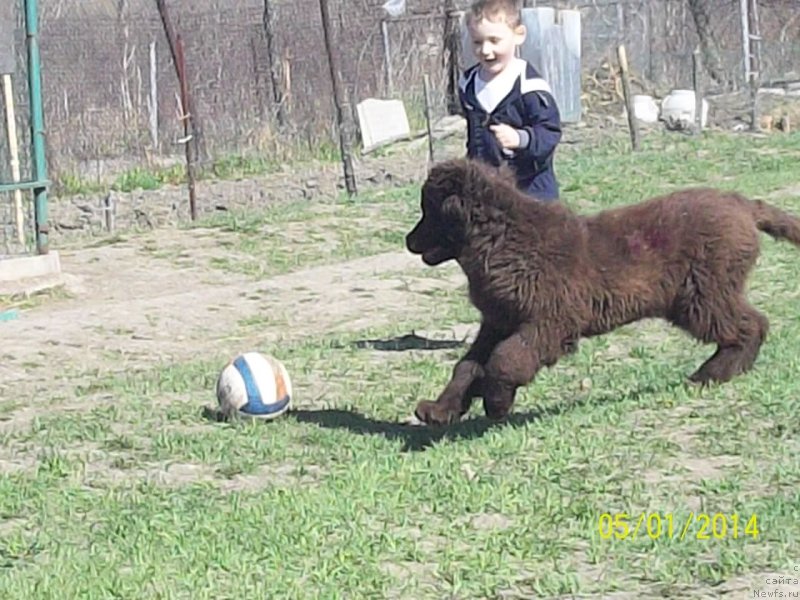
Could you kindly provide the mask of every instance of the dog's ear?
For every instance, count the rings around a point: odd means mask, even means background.
[[[460,194],[463,188],[466,172],[466,165],[464,159],[450,159],[452,160],[443,161],[432,166],[427,177],[427,181],[443,195],[456,194]]]
[[[464,202],[462,197],[455,194],[451,194],[441,203],[441,213],[444,218],[450,221],[464,222],[466,213]]]

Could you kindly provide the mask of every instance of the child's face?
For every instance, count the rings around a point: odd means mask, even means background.
[[[500,73],[514,59],[516,47],[524,41],[526,32],[524,26],[520,25],[516,28],[510,27],[504,15],[498,15],[494,21],[484,18],[476,21],[471,19],[468,25],[469,31],[473,45],[473,49],[481,65],[483,74],[490,78]]]

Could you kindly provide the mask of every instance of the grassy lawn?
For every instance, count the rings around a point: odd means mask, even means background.
[[[279,349],[260,348],[282,357],[296,384],[296,410],[272,423],[214,423],[201,417],[202,406],[213,401],[213,383],[227,355],[202,356],[191,362],[127,369],[100,376],[69,364],[32,404],[56,403],[19,427],[0,428],[0,598],[324,598],[543,598],[568,596],[711,597],[725,584],[762,573],[800,576],[800,441],[800,251],[763,236],[763,254],[751,283],[751,301],[771,319],[771,331],[754,371],[726,385],[699,390],[682,382],[712,351],[659,322],[641,322],[587,342],[519,394],[514,414],[506,424],[490,425],[475,408],[471,419],[447,429],[402,426],[418,400],[435,398],[465,347],[383,351],[358,342],[477,323],[463,289],[433,291],[439,303],[435,315],[414,311],[415,295],[409,293],[409,313],[392,326],[333,335],[296,335]],[[759,138],[718,135],[691,137],[655,134],[646,138],[644,151],[632,156],[622,137],[563,148],[557,165],[565,202],[585,213],[685,186],[709,184],[758,195],[800,213],[800,134]],[[223,253],[209,259],[208,268],[233,268],[260,280],[279,273],[403,248],[403,237],[418,215],[418,188],[398,188],[344,202],[286,206],[266,215],[230,215],[202,224],[223,236]],[[620,521],[619,513],[629,514],[629,537],[601,536],[601,514]],[[26,406],[18,399],[1,399],[7,418]],[[662,531],[654,517],[633,535],[640,514],[659,514]],[[753,597],[753,587],[742,586],[735,598]],[[67,398],[80,409],[60,410],[57,403]],[[698,516],[719,514],[716,529]],[[739,520],[736,540],[732,532],[734,512]]]

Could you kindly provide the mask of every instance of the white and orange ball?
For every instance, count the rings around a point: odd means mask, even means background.
[[[291,407],[292,397],[292,385],[288,372],[280,360],[268,354],[253,351],[239,354],[222,369],[217,381],[216,391],[220,409],[223,414],[244,416],[266,420],[273,419],[285,413]]]

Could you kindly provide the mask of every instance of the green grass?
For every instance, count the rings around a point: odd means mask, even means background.
[[[710,133],[699,138],[658,134],[643,138],[643,150],[635,154],[629,150],[629,142],[623,135],[610,135],[598,142],[562,147],[556,167],[563,187],[563,201],[581,212],[592,212],[611,206],[636,202],[647,197],[687,186],[710,185],[737,190],[750,195],[761,196],[797,183],[796,165],[800,159],[800,147],[796,135],[758,138]],[[232,235],[220,239],[220,255],[207,257],[205,264],[211,268],[242,273],[258,279],[307,267],[337,262],[402,248],[404,235],[418,217],[419,189],[413,186],[364,192],[352,201],[281,203],[264,211],[244,213],[233,211],[203,219],[190,227],[215,228]],[[776,198],[775,203],[789,208],[800,207],[800,198]],[[168,253],[164,257],[174,261],[180,258]]]
[[[243,273],[257,279],[306,267],[337,262],[394,250],[403,246],[405,233],[415,214],[419,190],[407,187],[378,194],[365,194],[355,202],[331,205],[323,205],[308,203],[283,205],[263,214],[244,214],[234,212],[200,221],[198,227],[219,229],[223,232],[235,234],[221,241],[222,255],[209,257],[208,267]]]
[[[10,309],[17,309],[24,310],[39,306],[42,306],[53,300],[69,298],[71,294],[62,286],[58,286],[27,294],[0,295],[0,311]]]
[[[340,153],[336,144],[331,140],[322,140],[313,144],[296,141],[289,145],[283,144],[257,154],[251,152],[243,154],[224,154],[215,156],[205,164],[196,165],[195,180],[214,179],[227,180],[266,175],[278,171],[286,162],[301,161],[315,161],[331,162],[340,160]],[[153,190],[168,185],[177,185],[184,184],[187,178],[185,161],[168,167],[133,167],[122,172],[109,182],[103,182],[92,180],[71,172],[57,173],[54,182],[54,191],[57,196],[67,196],[105,192],[109,190],[128,192],[136,190]]]
[[[220,354],[155,366],[119,365],[114,371],[82,370],[79,365],[59,365],[61,375],[35,401],[55,403],[56,409],[0,431],[0,598],[538,598],[574,595],[688,598],[715,594],[719,584],[769,571],[792,577],[800,556],[800,389],[798,367],[800,261],[797,250],[764,237],[763,255],[751,283],[751,300],[771,318],[772,328],[754,371],[727,384],[698,391],[682,381],[711,351],[659,323],[639,323],[587,342],[519,394],[514,416],[505,425],[489,425],[476,405],[471,419],[450,428],[415,428],[400,424],[419,399],[436,397],[464,348],[394,352],[365,348],[357,342],[475,322],[477,315],[460,290],[436,290],[436,313],[410,310],[391,326],[322,336],[294,332],[276,346],[263,341],[260,349],[280,355],[294,378],[297,402],[292,413],[271,423],[217,423],[202,418],[201,406],[213,403],[214,378],[227,357]],[[762,195],[798,183],[791,169],[800,153],[800,135],[756,140],[735,136],[647,138],[643,153],[631,155],[621,141],[565,150],[558,167],[567,202],[602,208],[684,185],[709,182]],[[402,189],[340,205],[294,205],[260,215],[241,215],[207,223],[229,244],[224,249],[255,278],[400,247],[403,231],[416,217],[417,190]],[[686,537],[603,539],[598,528],[601,514],[628,514],[657,513],[680,529],[691,512],[757,517],[758,534],[702,540],[695,522]],[[760,581],[731,597],[753,597],[753,589],[770,587]],[[270,327],[269,323],[245,319],[239,327]],[[796,198],[776,197],[775,203],[796,208]],[[272,257],[270,267],[255,267],[262,256]],[[25,406],[3,399],[8,412]],[[374,227],[353,226],[360,219]]]

